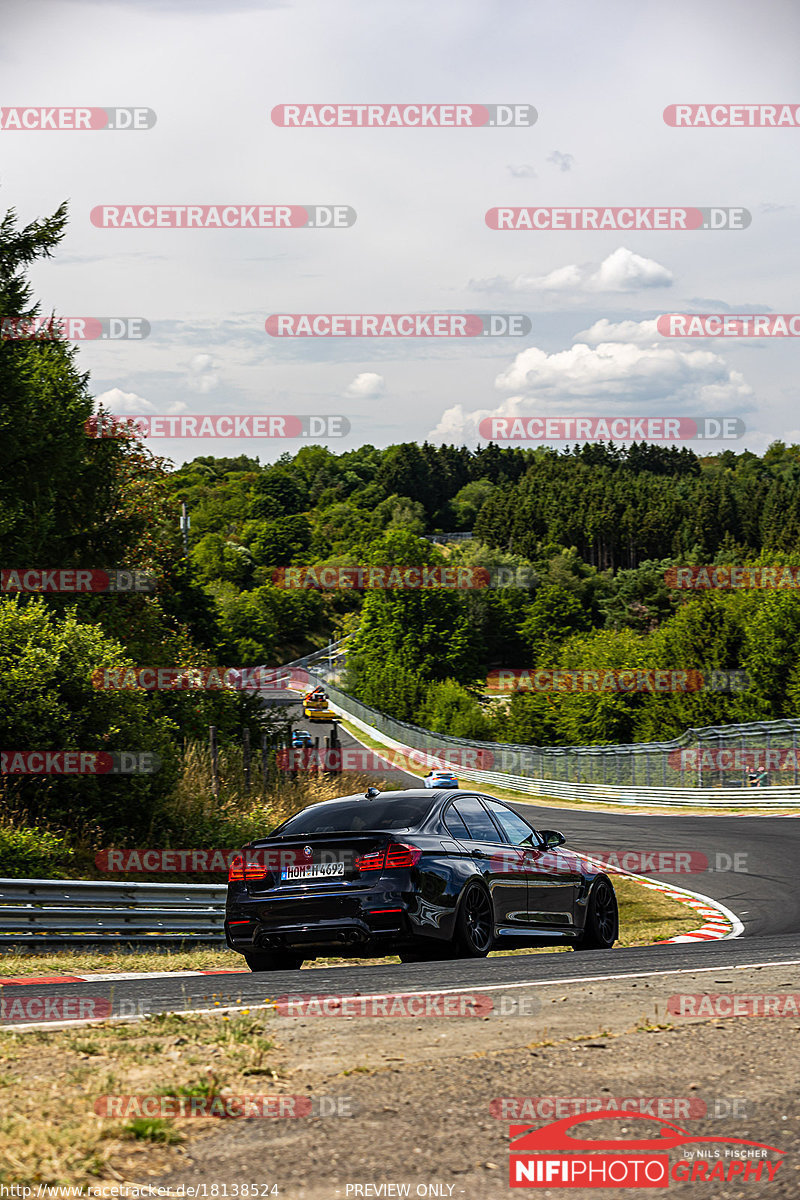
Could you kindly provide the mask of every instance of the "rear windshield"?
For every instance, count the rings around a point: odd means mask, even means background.
[[[371,800],[365,799],[332,801],[310,807],[293,816],[276,832],[282,835],[335,832],[359,832],[363,830],[385,830],[398,831],[416,828],[426,816],[434,802],[429,796],[418,798],[405,797],[393,799],[388,795]]]

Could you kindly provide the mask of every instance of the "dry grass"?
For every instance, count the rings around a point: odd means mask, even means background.
[[[271,1063],[272,1042],[268,1036],[266,1014],[243,1011],[231,1017],[156,1016],[128,1025],[107,1023],[87,1030],[3,1035],[0,1049],[0,1183],[66,1185],[97,1183],[98,1179],[143,1180],[170,1162],[168,1148],[185,1140],[187,1126],[200,1134],[215,1127],[213,1119],[164,1120],[160,1119],[112,1120],[94,1115],[94,1100],[103,1095],[286,1093],[291,1090]]]
[[[160,813],[150,846],[163,848],[238,847],[255,838],[263,837],[291,815],[312,804],[346,794],[362,792],[376,783],[375,776],[351,772],[335,775],[313,772],[298,772],[295,777],[274,765],[274,750],[270,756],[272,765],[267,772],[262,771],[260,755],[254,755],[251,763],[250,790],[246,788],[242,748],[237,745],[220,748],[218,755],[219,796],[213,793],[211,751],[206,743],[194,742],[185,747],[183,770],[174,792]],[[390,786],[385,779],[378,784],[386,791]]]

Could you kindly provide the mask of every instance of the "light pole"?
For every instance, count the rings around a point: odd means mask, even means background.
[[[190,525],[190,518],[188,514],[186,501],[181,501],[181,511],[180,526],[182,533],[185,553],[188,558],[188,551],[189,553],[188,536]]]

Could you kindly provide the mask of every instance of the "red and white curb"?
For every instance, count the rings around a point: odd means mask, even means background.
[[[739,937],[744,931],[744,925],[734,913],[721,903],[705,895],[636,874],[617,867],[611,870],[588,855],[579,855],[588,863],[610,875],[614,874],[633,879],[650,890],[656,891],[690,907],[706,919],[698,929],[653,944],[689,943],[714,940],[728,940]]]

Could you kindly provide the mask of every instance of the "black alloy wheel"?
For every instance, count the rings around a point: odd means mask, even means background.
[[[463,894],[457,920],[455,942],[457,953],[462,957],[485,957],[492,947],[494,936],[494,917],[491,897],[482,885],[475,883],[470,883]]]
[[[579,950],[588,949],[610,949],[618,937],[619,928],[618,907],[616,898],[611,882],[602,876],[594,885],[590,895],[584,932],[574,948]]]

